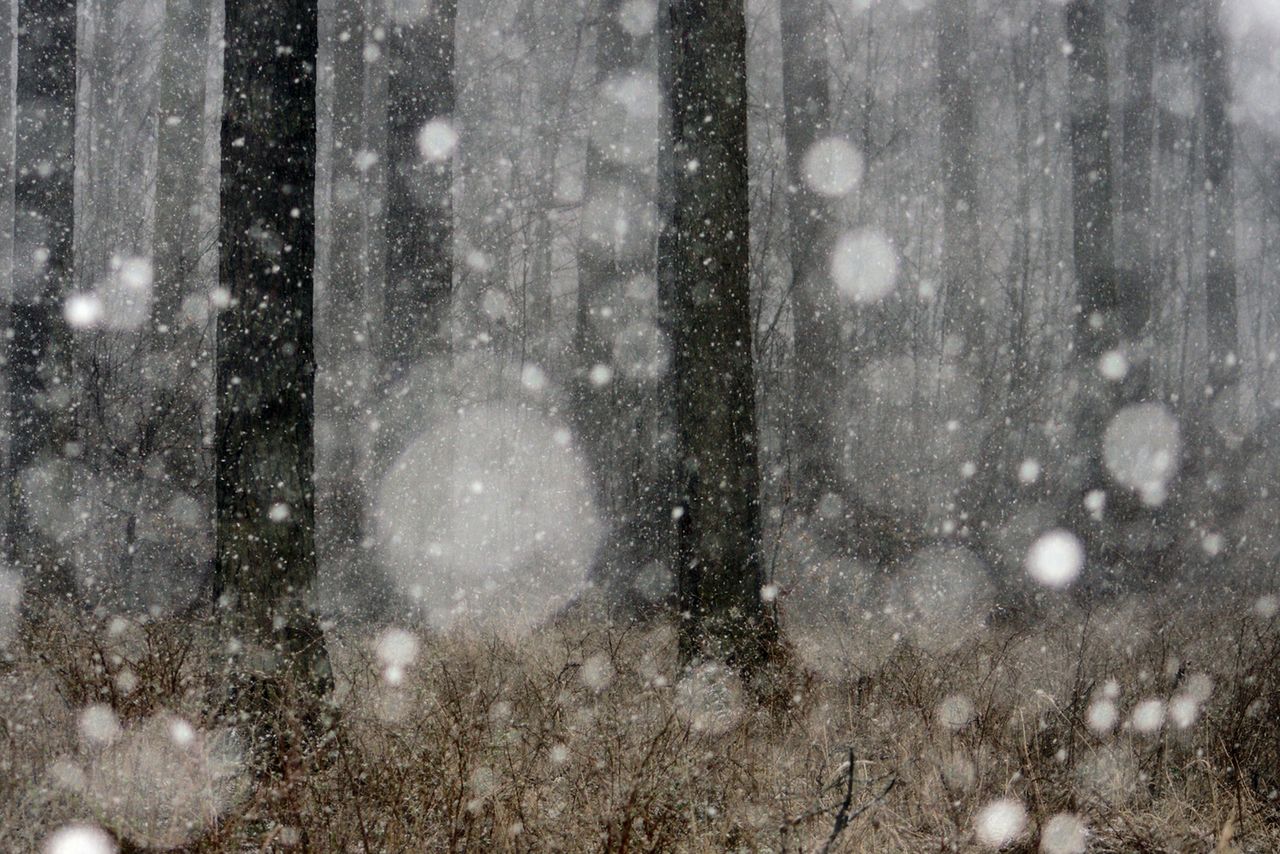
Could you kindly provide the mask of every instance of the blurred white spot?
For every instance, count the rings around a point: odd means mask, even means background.
[[[1090,490],[1083,499],[1083,503],[1090,516],[1096,520],[1100,520],[1106,504],[1106,493],[1102,490]]]
[[[1194,725],[1199,716],[1201,703],[1197,698],[1186,693],[1180,693],[1171,698],[1168,709],[1169,716],[1175,726],[1181,729],[1187,729]]]
[[[498,288],[488,288],[484,291],[481,301],[482,310],[488,319],[495,322],[509,320],[511,313],[511,304],[506,294]]]
[[[1034,483],[1038,480],[1041,473],[1041,467],[1038,461],[1029,458],[1023,460],[1019,466],[1018,475],[1019,481],[1024,484],[1030,484]]]
[[[1140,702],[1135,706],[1131,716],[1131,723],[1134,730],[1142,734],[1151,734],[1157,732],[1163,725],[1165,718],[1165,707],[1164,702],[1158,699],[1148,699]]]
[[[1128,372],[1128,361],[1124,353],[1119,350],[1109,350],[1099,358],[1098,367],[1099,372],[1105,379],[1115,382],[1122,380]]]
[[[417,599],[432,627],[443,629],[465,620],[518,631],[532,627],[569,601],[585,586],[587,569],[601,532],[585,468],[571,446],[556,440],[561,427],[521,405],[484,404],[457,410],[440,400],[423,419],[423,432],[396,461],[379,488],[376,515],[379,544],[398,584]]]
[[[419,131],[417,139],[419,153],[423,160],[434,163],[445,161],[452,155],[459,141],[458,134],[450,122],[444,119],[433,119],[425,124]]]
[[[1273,595],[1262,595],[1254,602],[1253,609],[1254,613],[1263,619],[1272,619],[1280,610],[1280,597]]]
[[[651,32],[656,21],[657,15],[657,4],[652,0],[627,0],[622,5],[618,13],[620,26],[631,38],[640,38]]]
[[[20,613],[22,590],[22,578],[19,573],[0,566],[0,650],[6,647],[16,635]]]
[[[1178,421],[1162,404],[1154,403],[1129,405],[1117,413],[1105,431],[1103,452],[1105,465],[1113,478],[1119,483],[1138,492],[1147,505],[1161,504],[1167,493],[1168,482],[1177,470],[1181,445]]]
[[[958,730],[968,725],[976,716],[976,710],[972,701],[966,696],[962,694],[953,694],[944,699],[938,708],[937,716],[940,724],[944,727],[951,730]]]
[[[93,704],[83,709],[78,718],[79,732],[86,743],[93,746],[101,746],[110,744],[121,734],[121,728],[115,712],[108,706],[103,704]]]
[[[927,649],[935,650],[955,648],[983,629],[991,607],[992,587],[985,564],[969,550],[956,546],[934,546],[920,550],[895,579],[890,594],[888,616],[910,634],[915,642]]]
[[[375,654],[383,668],[383,677],[392,685],[399,684],[403,678],[404,670],[415,661],[418,654],[419,644],[416,636],[402,629],[393,628],[385,631],[378,638],[375,649]]]
[[[95,294],[89,293],[71,294],[64,303],[64,314],[67,321],[74,329],[87,329],[96,326],[103,317],[103,307],[101,299]]]
[[[607,384],[613,379],[613,371],[611,367],[602,363],[593,366],[589,373],[589,380],[593,386],[599,387]]]
[[[779,589],[778,585],[770,583],[762,586],[761,591],[761,599],[765,604],[770,604],[776,601],[779,593]]]
[[[993,849],[1003,848],[1016,840],[1025,828],[1027,817],[1025,809],[1016,799],[1002,798],[988,803],[978,814],[975,821],[975,827],[977,838],[980,844]]]
[[[1095,701],[1089,706],[1086,717],[1086,722],[1090,730],[1099,735],[1103,735],[1112,731],[1118,719],[1118,711],[1114,703],[1109,699],[1102,698]]]
[[[96,814],[135,843],[146,848],[170,849],[185,845],[215,823],[227,808],[247,792],[234,737],[226,733],[212,735],[197,731],[185,722],[163,714],[151,717],[128,732],[94,758],[87,775],[85,798]]]
[[[539,392],[545,389],[547,383],[547,379],[545,374],[540,367],[531,363],[525,365],[521,371],[521,384],[528,390],[532,392]]]
[[[845,140],[835,137],[829,137],[813,144],[805,154],[802,162],[803,180],[812,191],[824,196],[839,197],[850,193],[861,181],[863,170],[863,159],[857,149]]]
[[[1060,813],[1051,817],[1045,824],[1041,832],[1040,849],[1043,854],[1085,854],[1089,835],[1087,826],[1079,816],[1068,813]]]
[[[681,678],[676,688],[675,702],[678,713],[694,730],[711,735],[723,734],[733,727],[742,713],[744,706],[743,690],[736,675],[725,666],[715,663],[705,663],[694,668]]]
[[[610,683],[614,676],[614,669],[607,655],[601,653],[597,653],[586,660],[581,667],[579,675],[582,682],[588,689],[597,692],[603,691]]]
[[[898,268],[896,251],[883,233],[876,229],[869,228],[844,234],[836,242],[831,259],[831,274],[840,296],[855,303],[867,303],[877,301],[889,294],[895,286]]]
[[[670,356],[666,335],[654,324],[647,321],[638,321],[623,328],[613,340],[614,361],[624,376],[637,381],[653,381],[661,378],[666,372]]]
[[[270,521],[277,523],[282,523],[286,521],[290,518],[291,512],[290,506],[284,502],[275,502],[270,508],[268,514]]]
[[[1062,529],[1056,529],[1045,533],[1034,542],[1028,552],[1025,563],[1028,574],[1039,583],[1049,587],[1062,588],[1072,583],[1079,575],[1085,565],[1085,551],[1078,538],[1070,532]]]
[[[91,825],[78,824],[65,826],[56,831],[45,840],[43,847],[44,854],[115,854],[117,847],[109,835],[99,828]]]

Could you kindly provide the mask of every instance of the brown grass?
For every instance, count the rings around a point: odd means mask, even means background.
[[[337,686],[328,734],[307,740],[301,732],[279,734],[287,755],[274,772],[254,774],[230,761],[245,744],[226,735],[215,711],[226,692],[222,653],[204,626],[63,616],[34,630],[0,673],[0,851],[37,850],[52,831],[71,822],[97,823],[131,846],[148,844],[202,851],[816,851],[980,851],[974,816],[995,798],[1015,798],[1028,811],[1027,827],[1006,850],[1037,851],[1043,823],[1058,812],[1073,811],[1089,825],[1091,851],[1280,851],[1276,789],[1280,781],[1280,627],[1243,604],[1196,612],[1142,600],[1059,614],[1030,627],[990,629],[952,649],[924,649],[851,626],[824,628],[842,663],[795,677],[787,709],[752,710],[711,674],[696,691],[677,680],[671,625],[622,626],[580,621],[551,627],[518,642],[485,634],[425,637],[401,684],[390,685],[374,653],[376,632],[331,631]],[[1205,685],[1208,676],[1213,690],[1192,723],[1140,735],[1126,723],[1138,701],[1180,697]],[[110,745],[87,743],[76,721],[91,703],[113,708],[123,730]],[[1100,734],[1086,726],[1088,708],[1111,680],[1119,690],[1116,730]],[[177,750],[164,736],[179,719],[192,723],[197,737]],[[792,635],[811,643],[825,635],[792,626]]]

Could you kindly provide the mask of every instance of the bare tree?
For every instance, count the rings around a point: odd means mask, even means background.
[[[832,203],[814,191],[805,177],[804,159],[814,144],[830,134],[830,99],[824,6],[819,0],[801,0],[781,6],[783,100],[787,174],[790,188],[787,198],[790,229],[791,305],[794,319],[795,377],[794,448],[798,458],[795,475],[796,497],[802,512],[811,512],[826,493],[844,493],[840,467],[835,401],[828,386],[828,378],[840,365],[839,310],[827,269],[833,217]]]
[[[61,594],[71,591],[71,574],[49,536],[38,532],[31,517],[32,508],[26,480],[39,460],[62,456],[69,438],[70,417],[56,410],[67,405],[70,382],[70,341],[62,304],[71,281],[73,257],[76,58],[76,5],[74,0],[25,0],[19,3],[16,88],[17,116],[15,151],[14,276],[6,344],[9,453],[5,472],[9,491],[6,552],[9,560],[25,568],[44,593]]]
[[[1234,133],[1228,110],[1231,100],[1229,61],[1218,17],[1218,4],[1205,3],[1202,42],[1200,46],[1203,117],[1203,137],[1207,225],[1205,270],[1206,321],[1208,333],[1210,394],[1215,395],[1235,384],[1238,378],[1238,347],[1237,284],[1235,266],[1235,198],[1233,182]]]
[[[421,7],[407,3],[390,19],[388,32],[386,233],[387,249],[383,323],[380,336],[382,381],[389,386],[404,379],[411,368],[428,358],[446,353],[449,346],[448,316],[452,294],[452,157],[458,134],[452,118],[455,103],[454,68],[456,0],[440,0]]]
[[[681,660],[686,663],[705,656],[728,661],[746,673],[754,672],[768,657],[775,632],[762,600],[761,518],[748,260],[748,186],[746,30],[742,0],[683,0],[670,6],[670,101],[672,113],[672,154],[665,177],[672,185],[671,259],[676,276],[672,308],[674,409],[679,460],[677,546]]]
[[[304,599],[315,574],[313,471],[313,386],[312,305],[316,131],[317,8],[315,0],[232,0],[226,4],[223,118],[221,140],[221,280],[230,293],[230,304],[218,315],[216,371],[216,534],[215,593],[253,640],[279,649],[287,657],[283,667],[317,688],[328,676],[322,634]]]

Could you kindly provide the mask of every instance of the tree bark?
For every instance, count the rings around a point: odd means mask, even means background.
[[[749,676],[767,660],[776,632],[762,602],[761,523],[749,279],[748,158],[745,18],[742,0],[681,0],[670,5],[672,144],[669,178],[674,195],[671,248],[676,280],[672,316],[677,456],[680,465],[677,546],[681,660],[686,664],[703,657],[725,660]]]
[[[51,541],[32,527],[30,499],[23,476],[43,458],[60,457],[69,438],[69,417],[57,410],[69,406],[70,372],[70,337],[61,306],[72,279],[74,218],[74,170],[76,87],[76,5],[74,0],[25,0],[19,4],[16,89],[17,115],[15,154],[15,264],[6,349],[8,377],[7,402],[10,441],[6,472],[9,494],[6,552],[11,564],[22,566],[44,594],[66,594],[72,589],[70,570],[61,562]]]
[[[387,151],[386,204],[387,254],[383,326],[380,337],[383,384],[388,388],[404,380],[414,365],[449,352],[448,319],[452,294],[452,149],[447,134],[458,132],[452,116],[455,105],[454,72],[456,0],[437,0],[411,21],[390,21],[388,35]],[[437,131],[422,140],[427,151],[420,147],[420,136],[429,125]]]
[[[361,423],[366,402],[364,377],[369,348],[365,272],[367,261],[362,235],[365,207],[363,149],[366,29],[363,0],[335,0],[332,29],[333,97],[330,196],[330,262],[319,355],[322,379],[321,406],[330,413],[333,429],[332,477],[321,499],[322,554],[348,562],[361,560],[366,493],[361,471]]]
[[[626,449],[637,441],[630,423],[643,420],[652,402],[628,384],[615,364],[607,328],[623,313],[622,295],[629,280],[652,269],[651,245],[626,242],[621,249],[614,239],[614,222],[587,214],[583,219],[577,254],[577,287],[574,343],[577,363],[573,385],[573,417],[577,440],[582,448],[592,475],[596,502],[609,524],[609,534],[597,554],[591,574],[609,587],[621,587],[644,560],[652,533],[643,530],[652,491],[647,488],[650,473],[642,467],[618,466]],[[653,192],[652,163],[638,162],[634,155],[610,149],[617,140],[617,128],[600,126],[608,117],[593,120],[594,133],[588,139],[584,180],[585,210],[615,212],[632,228],[641,228],[637,219]],[[619,17],[624,3],[619,0],[601,0],[596,21],[595,98],[608,98],[607,88],[644,69],[649,37],[627,34]],[[610,368],[609,379],[602,381],[592,373],[600,366]],[[626,141],[642,149],[643,139]]]
[[[1114,278],[1112,171],[1109,130],[1108,78],[1105,35],[1104,0],[1073,0],[1066,6],[1066,25],[1069,49],[1069,128],[1073,225],[1073,256],[1077,281],[1079,310],[1075,326],[1076,357],[1086,361],[1091,370],[1098,356],[1115,346],[1119,337],[1115,314],[1118,302]]]
[[[1211,396],[1216,396],[1236,383],[1239,375],[1238,346],[1237,284],[1235,266],[1235,223],[1233,173],[1234,134],[1228,110],[1231,99],[1229,60],[1217,13],[1217,4],[1205,3],[1203,40],[1201,47],[1202,74],[1203,134],[1207,225],[1205,270],[1206,312],[1209,352],[1209,386]]]
[[[158,127],[153,274],[152,329],[156,338],[169,339],[178,332],[183,299],[191,293],[200,255],[198,199],[203,155],[203,125],[206,69],[199,59],[204,56],[210,22],[209,0],[166,0],[164,36],[160,66],[160,101]]]
[[[828,271],[833,219],[832,204],[809,186],[804,175],[804,158],[814,144],[830,134],[830,89],[825,41],[824,6],[819,0],[799,0],[781,6],[782,62],[785,149],[789,191],[787,196],[792,275],[791,304],[794,321],[794,388],[795,402],[793,444],[798,463],[795,475],[795,496],[802,513],[812,512],[824,495],[843,492],[836,420],[829,378],[841,375],[839,312]]]
[[[284,654],[283,668],[315,688],[327,680],[327,658],[318,624],[304,601],[315,574],[313,475],[313,405],[314,363],[312,334],[316,128],[317,7],[314,0],[228,0],[226,10],[223,95],[220,278],[230,293],[230,304],[218,316],[216,370],[216,553],[214,592],[253,640],[274,646]]]
[[[948,0],[937,5],[937,41],[938,87],[942,110],[940,133],[944,201],[942,283],[944,299],[943,335],[958,333],[962,344],[961,357],[965,361],[984,350],[985,328],[981,318],[980,271],[978,222],[979,198],[977,171],[977,124],[970,38],[971,0]]]

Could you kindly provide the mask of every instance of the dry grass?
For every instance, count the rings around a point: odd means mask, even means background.
[[[490,636],[424,637],[400,684],[391,684],[376,654],[376,634],[331,632],[337,684],[330,730],[303,752],[301,733],[281,734],[284,757],[273,772],[254,775],[233,761],[238,747],[214,712],[226,685],[212,636],[200,626],[65,617],[36,630],[0,674],[0,851],[39,850],[40,840],[67,822],[94,822],[121,837],[123,848],[145,844],[201,851],[811,851],[981,851],[974,818],[994,798],[1014,798],[1027,809],[1027,826],[1007,850],[1039,851],[1041,829],[1058,812],[1075,812],[1089,825],[1091,851],[1278,851],[1280,843],[1276,793],[1280,773],[1280,626],[1243,605],[1206,612],[1173,611],[1146,600],[1057,615],[1028,628],[992,628],[955,648],[926,650],[884,637],[848,645],[843,671],[796,677],[787,709],[753,709],[713,672],[692,683],[676,678],[672,627],[575,623],[555,626],[517,643]],[[1206,675],[1213,689],[1192,722],[1170,713],[1159,731],[1140,735],[1127,722],[1142,699],[1173,700],[1204,692]],[[1119,720],[1113,732],[1090,730],[1087,712],[1114,679]],[[80,716],[93,703],[112,708],[123,730],[88,728],[102,743],[87,743]],[[194,738],[170,739],[184,719],[194,726]]]

